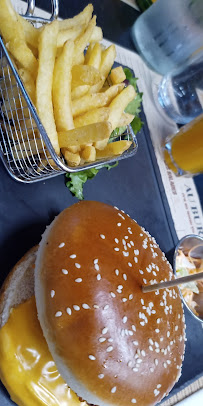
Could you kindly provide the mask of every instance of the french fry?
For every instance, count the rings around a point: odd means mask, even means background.
[[[63,47],[66,41],[70,40],[74,40],[80,35],[82,31],[82,27],[80,26],[78,27],[73,27],[69,29],[59,31],[57,38],[57,47]]]
[[[67,150],[73,153],[76,153],[80,151],[81,149],[81,147],[79,146],[68,146]]]
[[[73,118],[72,114],[71,103],[71,76],[72,62],[74,51],[74,42],[71,40],[66,42],[63,48],[61,55],[57,59],[55,63],[53,78],[53,88],[52,93],[54,110],[54,114],[57,131],[66,131],[74,128]]]
[[[127,113],[123,112],[119,121],[118,126],[119,127],[123,127],[128,125],[133,121],[134,117],[134,115]]]
[[[133,86],[129,84],[129,86],[123,89],[120,94],[117,95],[109,105],[110,109],[110,113],[109,120],[110,121],[112,126],[112,130],[113,130],[117,127],[123,112],[129,103],[135,98],[136,94],[136,93]]]
[[[101,47],[99,43],[95,43],[90,55],[90,56],[88,60],[87,65],[91,66],[97,69],[99,69],[101,62]]]
[[[93,10],[93,8],[92,4],[88,4],[81,13],[80,13],[74,17],[69,19],[67,19],[60,21],[59,26],[59,30],[60,30],[70,29],[74,27],[83,26],[81,25],[87,26],[91,18]]]
[[[105,106],[107,104],[108,98],[105,93],[96,93],[94,94],[89,94],[85,95],[79,99],[73,100],[72,103],[72,110],[73,118],[74,118],[79,115],[83,114],[88,111],[96,108]]]
[[[88,64],[89,59],[95,44],[94,43],[90,43],[85,54],[85,64]]]
[[[89,40],[90,44],[92,42],[99,42],[103,40],[103,33],[101,28],[97,26],[95,26],[93,30],[92,34]]]
[[[112,45],[106,49],[102,52],[101,59],[100,70],[102,74],[105,78],[106,79],[111,69],[113,64],[116,57],[116,50],[115,45]]]
[[[35,96],[36,90],[34,80],[30,72],[23,68],[20,68],[18,72],[22,81],[29,96],[34,104],[35,104]]]
[[[118,67],[117,67],[111,70],[110,77],[110,78],[112,82],[112,84],[116,84],[121,83],[126,79],[126,76],[124,71],[122,67],[120,66]]]
[[[98,82],[90,87],[89,91],[87,92],[90,94],[97,93],[101,91],[104,81],[104,77],[102,77],[102,79]]]
[[[102,107],[92,110],[86,112],[86,113],[75,118],[74,121],[75,128],[81,127],[85,125],[91,124],[103,121],[108,121],[109,113],[110,113],[110,109],[106,107]]]
[[[73,100],[78,99],[83,96],[89,91],[90,87],[90,85],[79,85],[81,86],[74,87],[71,92],[71,99]]]
[[[101,74],[99,70],[94,68],[93,66],[83,65],[74,65],[72,69],[72,89],[75,87],[83,85],[93,85],[97,83],[103,79]]]
[[[107,101],[106,103],[107,105],[122,91],[124,87],[124,86],[123,82],[122,84],[119,84],[111,86],[103,93],[107,96]]]
[[[39,149],[42,149],[42,144],[40,139],[31,139],[28,141],[23,141],[11,147],[13,158],[17,160],[23,159],[27,159],[32,156],[37,154]]]
[[[85,162],[94,162],[96,159],[96,150],[94,146],[86,146],[81,152],[81,159],[82,157]]]
[[[76,40],[75,43],[75,48],[73,60],[73,65],[79,64],[78,63],[78,58],[80,57],[81,53],[83,53],[87,45],[88,44],[94,28],[96,24],[96,16],[94,16],[88,25],[86,31],[79,36]]]
[[[40,32],[40,30],[36,28],[28,21],[24,18],[18,15],[17,15],[24,30],[25,37],[26,43],[33,47],[34,49],[38,49],[38,43]]]
[[[37,70],[38,63],[32,52],[29,48],[26,43],[25,37],[24,30],[22,26],[19,21],[19,17],[16,13],[10,1],[11,0],[0,0],[0,7],[1,10],[0,15],[0,31],[3,37],[5,42],[8,49],[14,57],[19,63],[21,67],[23,67],[31,72],[35,78]]]
[[[99,150],[102,150],[107,146],[108,142],[109,139],[107,137],[106,139],[99,141],[97,141],[94,143],[93,144],[94,147]]]
[[[53,75],[55,60],[57,44],[58,25],[58,21],[54,21],[53,23],[47,24],[43,30],[40,35],[39,42],[39,66],[36,84],[36,105],[39,116],[43,124],[53,146],[58,155],[60,151],[54,116],[52,100],[52,89]]]
[[[74,153],[65,148],[62,148],[62,153],[64,156],[66,161],[69,166],[73,166],[74,167],[79,165],[80,163],[81,158],[79,152],[76,152]]]
[[[107,122],[99,122],[101,123],[96,123],[81,127],[65,132],[59,132],[58,134],[60,147],[63,148],[69,148],[69,146],[74,146],[89,145],[89,143],[91,143],[108,138],[110,138],[109,137],[111,133],[111,125]]]
[[[97,159],[103,159],[113,157],[111,156],[121,155],[124,151],[128,149],[132,143],[131,141],[123,140],[121,141],[117,141],[109,143],[103,150],[98,150],[96,151],[96,155]]]

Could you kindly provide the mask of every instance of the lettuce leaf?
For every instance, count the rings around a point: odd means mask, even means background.
[[[66,182],[66,186],[68,187],[72,194],[80,200],[84,200],[83,189],[84,185],[88,179],[91,179],[95,177],[99,171],[99,170],[103,168],[107,168],[109,170],[117,166],[118,162],[114,163],[116,164],[111,165],[107,164],[93,168],[78,172],[70,173],[66,173],[66,178],[68,178],[68,182]]]

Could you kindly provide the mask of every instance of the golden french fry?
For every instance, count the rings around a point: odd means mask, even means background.
[[[80,151],[81,149],[81,147],[79,146],[68,146],[67,150],[73,153],[76,153]]]
[[[123,82],[126,78],[125,72],[124,71],[122,67],[120,66],[118,67],[117,67],[111,70],[110,77],[111,80],[113,84],[117,84]]]
[[[99,42],[103,40],[103,33],[101,28],[97,26],[95,26],[93,30],[92,34],[89,40],[90,44],[92,42]]]
[[[25,38],[25,39],[27,43],[28,44],[35,49],[38,49],[38,43],[40,32],[40,30],[36,28],[28,21],[24,18],[18,15],[17,15],[24,30]]]
[[[74,87],[71,92],[71,99],[73,100],[78,99],[83,96],[89,91],[90,87],[90,85],[79,85],[81,86]]]
[[[72,69],[72,88],[83,85],[93,85],[97,83],[102,80],[102,76],[99,70],[98,70],[92,66],[84,65],[74,65]]]
[[[103,121],[108,121],[109,113],[110,113],[110,109],[106,107],[102,107],[92,110],[86,112],[86,113],[75,118],[74,121],[75,128],[81,127],[85,125],[91,124]]]
[[[107,103],[106,103],[107,105],[122,91],[124,87],[124,84],[119,84],[111,86],[103,93],[107,96]]]
[[[97,69],[99,69],[101,62],[101,47],[99,43],[95,43],[88,60],[87,65],[92,66]]]
[[[69,166],[78,166],[80,163],[81,158],[79,152],[76,152],[74,153],[65,148],[62,148],[62,153],[64,156],[66,161]]]
[[[89,94],[85,95],[79,99],[73,100],[72,103],[72,113],[74,118],[79,115],[83,114],[88,111],[96,108],[105,106],[107,104],[108,98],[105,93],[97,93],[93,94]]]
[[[21,79],[29,96],[34,104],[35,104],[35,96],[36,90],[34,80],[30,72],[23,68],[20,68],[18,72]]]
[[[74,51],[74,42],[71,40],[66,42],[63,48],[61,55],[57,59],[55,63],[53,78],[53,86],[52,93],[54,110],[54,114],[57,131],[66,131],[74,128],[71,104],[71,76],[72,62]]]
[[[99,122],[101,123],[96,123],[81,127],[65,132],[59,132],[58,134],[60,147],[63,148],[68,148],[71,146],[77,146],[86,145],[109,137],[111,133],[111,125],[107,122]]]
[[[97,141],[94,143],[93,144],[94,147],[99,150],[102,150],[107,146],[108,142],[109,139],[107,137],[106,139],[99,141]]]
[[[82,27],[80,25],[79,27],[75,27],[68,29],[59,31],[57,38],[57,47],[63,47],[66,41],[70,40],[74,40],[80,35],[82,31]]]
[[[59,31],[60,30],[70,29],[74,27],[83,26],[81,25],[87,26],[91,18],[93,10],[93,8],[92,4],[88,4],[81,13],[80,13],[74,17],[69,19],[67,19],[60,21],[59,27]]]
[[[106,49],[102,52],[101,59],[100,70],[102,74],[105,78],[106,79],[111,69],[113,64],[116,57],[116,50],[115,45],[112,45]]]
[[[46,25],[40,35],[39,40],[39,66],[36,84],[36,105],[39,116],[43,124],[53,146],[53,147],[58,155],[60,151],[54,116],[52,100],[52,87],[54,66],[55,62],[56,50],[57,46],[56,46],[58,30],[58,20]]]
[[[118,126],[119,127],[123,127],[129,125],[133,120],[135,116],[131,114],[123,112],[119,121]]]
[[[129,86],[123,89],[113,100],[109,105],[110,109],[110,113],[109,120],[110,121],[112,126],[112,130],[113,130],[117,127],[120,120],[122,114],[125,109],[130,102],[131,101],[135,98],[136,94],[136,93],[133,86],[129,84]]]
[[[113,157],[113,156],[122,154],[123,152],[129,148],[132,143],[131,141],[123,140],[121,141],[117,141],[107,144],[107,146],[102,150],[98,150],[96,151],[96,155],[97,159],[103,159]]]
[[[82,157],[85,162],[94,162],[96,159],[96,150],[94,146],[86,146],[81,152],[81,159]]]
[[[88,64],[89,59],[95,44],[94,43],[90,43],[85,54],[85,64]]]
[[[96,16],[94,16],[88,25],[87,28],[84,33],[81,34],[75,41],[75,48],[73,60],[73,65],[79,64],[78,63],[78,58],[80,57],[81,53],[83,53],[87,45],[88,44],[94,28],[96,24]]]
[[[29,47],[27,46],[25,38],[24,30],[22,26],[19,21],[19,17],[16,13],[10,1],[11,0],[1,0],[0,7],[1,7],[0,18],[0,31],[3,37],[5,42],[8,49],[21,66],[25,68],[31,72],[33,76],[36,76],[37,67],[38,65],[37,61]]]
[[[104,81],[104,77],[102,77],[102,79],[98,82],[90,87],[89,91],[87,92],[90,94],[97,93],[101,91]]]

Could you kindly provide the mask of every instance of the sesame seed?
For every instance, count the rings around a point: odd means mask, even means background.
[[[79,263],[75,263],[75,267],[79,269],[80,267],[81,269],[81,265]]]
[[[133,372],[138,372],[138,368],[133,368]]]
[[[138,263],[138,258],[136,257],[134,257],[134,262],[137,263]]]
[[[81,308],[77,305],[73,305],[74,310],[79,311],[80,309]]]
[[[65,246],[65,243],[63,242],[59,244],[59,248],[61,248]]]
[[[127,245],[130,249],[131,248],[131,244],[129,243],[127,243]]]
[[[158,342],[155,342],[155,347],[158,348],[159,348],[159,346]]]
[[[175,331],[179,330],[178,329],[178,325],[175,326]]]
[[[99,379],[103,379],[104,378],[104,374],[99,374],[98,377]]]
[[[104,306],[104,310],[105,310],[109,309],[109,305],[108,304]]]
[[[159,317],[157,320],[157,324],[158,324],[162,321],[161,320]]]
[[[125,274],[123,274],[123,279],[126,280],[127,280],[127,275]]]
[[[166,363],[170,365],[171,363],[171,361],[170,360],[165,361],[168,362]]]
[[[133,345],[138,346],[138,341],[134,340],[133,343]]]
[[[118,252],[120,250],[118,249],[120,248],[116,247],[113,249]]]
[[[109,342],[113,342],[113,338],[109,338],[108,341]]]
[[[101,280],[101,275],[99,274],[97,274],[97,279],[98,281]]]
[[[98,263],[98,258],[97,258],[96,259],[95,258],[93,262],[95,263],[93,264],[96,264]]]
[[[70,257],[71,258],[73,259],[77,257],[76,256],[75,254],[71,254]]]
[[[130,360],[127,364],[127,366],[131,368],[133,366],[133,362],[131,361]]]
[[[120,221],[118,224],[117,222],[117,226],[120,227],[121,225]]]
[[[153,351],[153,348],[150,344],[149,349],[151,351]]]
[[[136,403],[136,399],[134,397],[132,400],[131,398],[131,403],[135,404]]]
[[[141,274],[143,274],[145,273],[141,270],[139,270],[140,275]]]
[[[134,242],[131,240],[130,242],[131,246],[134,246]]]
[[[133,294],[130,294],[129,296],[129,300],[132,300],[133,298]]]
[[[158,359],[155,359],[154,362],[157,367],[158,364]]]
[[[167,368],[167,363],[165,361],[163,364],[164,368]]]
[[[142,363],[142,359],[138,358],[137,361],[138,364]]]
[[[83,309],[90,309],[90,306],[89,305],[84,303],[85,304],[82,304]]]
[[[66,310],[67,314],[71,315],[72,311],[71,312],[71,308],[67,307]]]
[[[122,320],[124,324],[127,322],[127,316],[124,316]]]
[[[105,239],[105,235],[101,234],[100,233],[100,237],[103,239]]]
[[[58,311],[55,313],[55,317],[61,317],[62,316],[62,312],[60,311]]]
[[[117,388],[115,385],[111,390],[111,393],[115,393]]]
[[[98,270],[100,269],[98,263],[94,264],[94,267],[96,271],[100,271]]]
[[[117,243],[119,243],[119,242],[118,238],[116,238],[113,240]]]
[[[119,274],[119,271],[120,270],[116,269],[115,272],[115,273],[118,277]]]
[[[110,347],[107,347],[106,351],[109,352],[111,352],[113,350],[113,346],[108,346]]]
[[[106,334],[108,332],[108,328],[106,327],[104,327],[102,331],[102,334]]]
[[[82,282],[82,278],[77,278],[76,277],[75,282],[80,283]]]
[[[143,279],[143,283],[146,284],[147,284],[147,280],[145,279]]]
[[[155,332],[158,333],[161,331],[159,329],[155,329]]]
[[[89,359],[92,360],[96,360],[95,356],[91,355],[89,355]]]
[[[123,256],[127,256],[125,257],[129,256],[129,252],[127,252],[123,251]]]
[[[132,330],[136,332],[136,328],[133,324],[132,326]]]
[[[122,298],[122,301],[125,302],[127,301],[127,298]]]
[[[150,337],[148,340],[151,345],[153,345],[153,341]]]
[[[116,296],[114,292],[110,292],[110,294],[114,299]]]
[[[156,389],[154,391],[154,395],[157,396],[159,395],[160,391]]]
[[[102,343],[106,341],[106,338],[104,337],[100,337],[99,339],[99,343],[100,342]]]
[[[142,322],[141,320],[140,325],[145,326],[145,322],[143,320]]]
[[[93,308],[98,309],[99,309],[99,306],[95,304],[94,303]]]
[[[128,266],[131,267],[132,267],[132,263],[128,262]]]
[[[53,290],[52,289],[50,293],[51,297],[52,299],[55,295],[55,291]]]
[[[118,213],[119,216],[124,220],[125,220],[125,217],[120,213]]]
[[[151,373],[155,372],[154,371],[154,368],[151,367],[149,368]]]
[[[130,329],[128,332],[130,336],[133,336],[133,333]]]
[[[143,350],[141,350],[141,355],[145,357],[146,355],[145,351]]]

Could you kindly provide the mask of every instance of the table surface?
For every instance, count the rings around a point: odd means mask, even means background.
[[[166,253],[171,261],[171,254],[174,249],[177,239],[170,215],[166,214],[166,206],[163,202],[163,195],[160,191],[160,185],[157,179],[157,171],[154,167],[155,158],[146,123],[144,127],[138,135],[138,152],[134,157],[120,162],[117,168],[108,171],[104,169],[92,180],[85,185],[85,199],[90,200],[98,200],[122,208],[141,225],[145,227],[156,239],[162,250]],[[45,228],[61,210],[77,201],[66,188],[64,174],[46,181],[29,185],[18,183],[11,179],[0,161],[0,238],[1,264],[0,285],[11,268],[29,248],[38,243]],[[97,0],[92,1],[97,17],[97,24],[102,26],[105,37],[130,49],[134,49],[130,36],[130,28],[139,14],[136,10],[118,0]],[[202,326],[189,313],[186,308],[187,339],[188,338],[182,376],[173,391],[202,373],[203,357],[203,348],[201,344],[202,334]],[[60,14],[63,18],[73,16],[80,11],[89,1],[75,0],[60,0]],[[202,204],[203,204],[203,175],[196,177],[196,182]],[[4,406],[11,404],[8,400],[3,389],[0,392],[0,404]],[[36,5],[47,10],[48,1],[39,0]],[[142,116],[144,121],[144,112]]]

